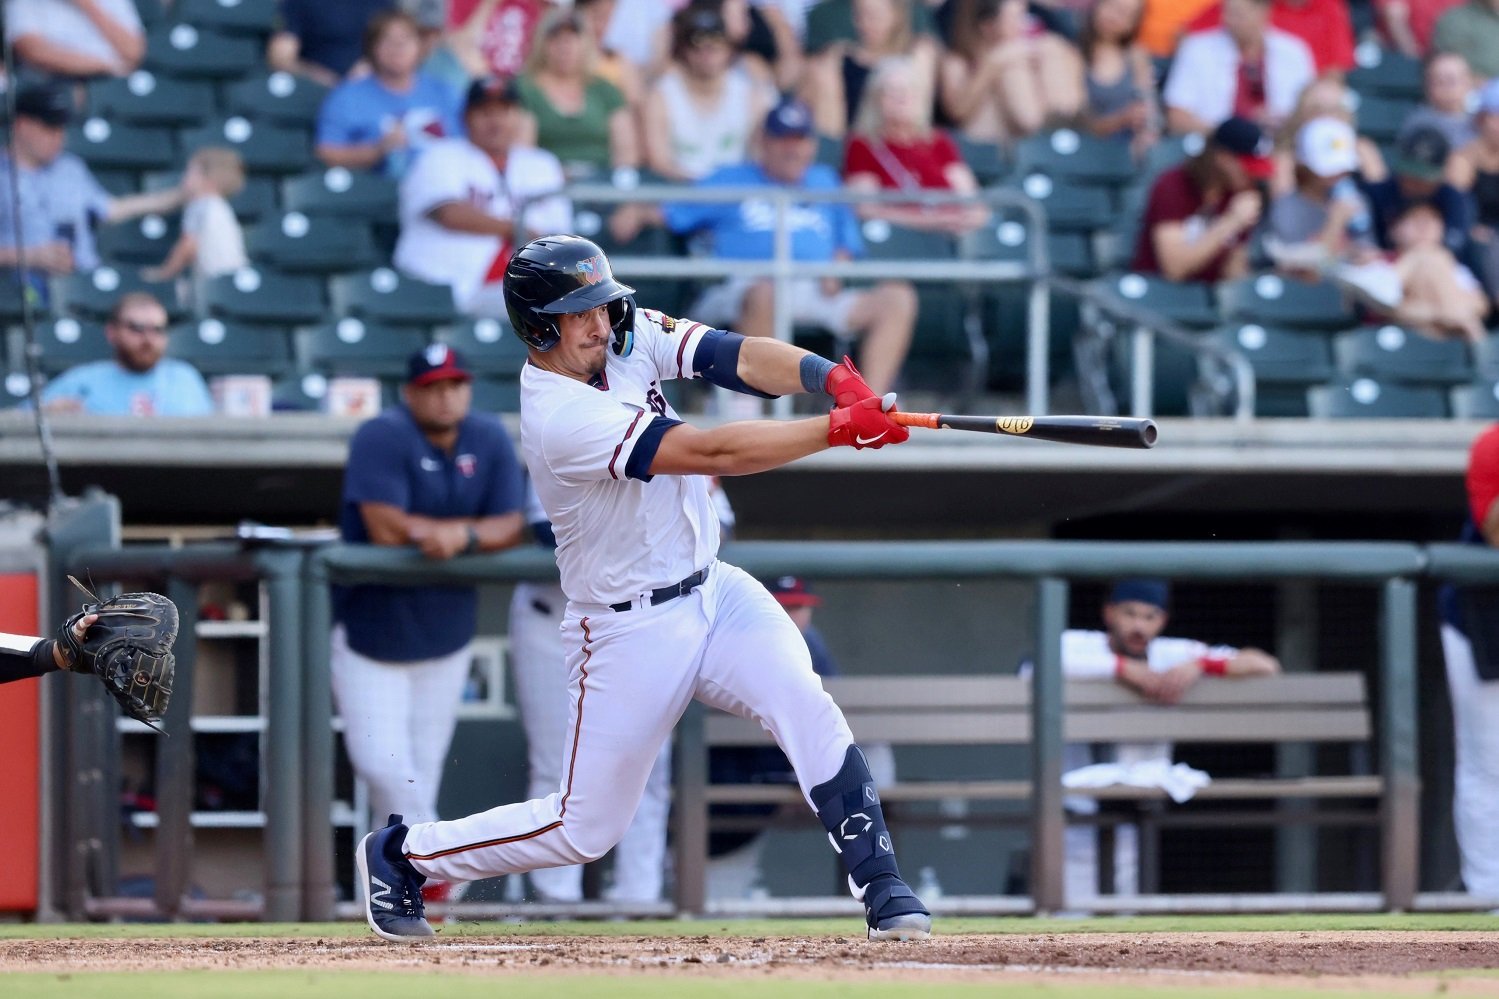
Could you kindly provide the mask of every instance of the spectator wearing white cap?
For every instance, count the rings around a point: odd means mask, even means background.
[[[1272,200],[1265,246],[1279,267],[1296,272],[1318,272],[1343,262],[1368,263],[1376,254],[1369,205],[1351,178],[1359,166],[1356,132],[1345,120],[1324,116],[1303,123],[1295,138],[1295,189]]]
[[[1470,231],[1471,245],[1480,276],[1491,298],[1499,301],[1499,80],[1492,80],[1481,90],[1474,120],[1476,135],[1473,141],[1452,155],[1448,162],[1448,178],[1451,185],[1470,194],[1476,213],[1476,220]]]

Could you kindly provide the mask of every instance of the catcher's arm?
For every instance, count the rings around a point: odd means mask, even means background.
[[[65,644],[58,640],[0,633],[0,684],[43,675],[48,672],[70,669]],[[85,615],[73,625],[74,639],[81,640],[88,627],[98,618],[94,615]]]

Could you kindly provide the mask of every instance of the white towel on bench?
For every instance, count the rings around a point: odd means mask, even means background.
[[[1163,758],[1129,763],[1104,763],[1089,765],[1065,772],[1062,776],[1063,786],[1070,789],[1107,787],[1117,785],[1161,789],[1177,803],[1188,801],[1200,790],[1212,782],[1207,773],[1182,763],[1172,764]]]

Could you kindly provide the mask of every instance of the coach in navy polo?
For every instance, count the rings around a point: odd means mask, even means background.
[[[437,343],[410,357],[402,404],[362,423],[351,440],[340,514],[341,533],[346,542],[415,547],[431,559],[512,547],[523,539],[523,472],[504,427],[493,414],[471,412],[471,373],[459,352]],[[434,821],[442,763],[454,730],[458,700],[469,671],[469,645],[476,630],[477,594],[473,586],[359,586],[335,588],[332,671],[334,690],[345,725],[345,740],[354,768],[369,785],[375,819],[397,812],[410,821]]]

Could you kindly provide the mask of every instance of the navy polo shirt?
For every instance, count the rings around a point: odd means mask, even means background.
[[[350,543],[368,543],[370,538],[358,505],[371,501],[400,507],[409,513],[437,518],[497,516],[520,510],[524,501],[523,471],[505,429],[498,419],[488,414],[471,413],[460,425],[457,442],[450,454],[438,449],[423,435],[404,406],[386,411],[360,426],[351,441],[340,512],[341,536]],[[350,649],[369,658],[398,662],[430,659],[450,654],[470,642],[476,630],[477,592],[473,586],[358,586],[333,588],[333,620],[345,626]]]

